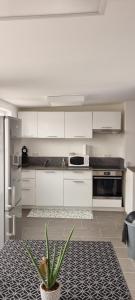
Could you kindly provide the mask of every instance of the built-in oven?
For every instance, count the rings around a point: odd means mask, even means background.
[[[94,171],[93,172],[93,198],[104,199],[122,199],[122,171],[120,170],[113,171],[109,170],[96,170]]]

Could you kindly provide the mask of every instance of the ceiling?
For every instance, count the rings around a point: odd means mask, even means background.
[[[47,96],[66,95],[85,95],[85,104],[121,102],[126,100],[135,99],[135,0],[109,0],[104,15],[96,16],[69,16],[15,20],[0,20],[0,98],[5,100],[18,106],[44,106],[48,105]]]

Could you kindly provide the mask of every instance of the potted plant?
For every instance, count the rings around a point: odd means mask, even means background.
[[[46,257],[42,257],[42,258],[39,263],[38,263],[36,258],[33,256],[31,248],[30,248],[27,243],[27,250],[30,257],[38,273],[39,277],[41,280],[40,288],[41,298],[43,300],[58,300],[60,297],[60,283],[56,281],[58,277],[61,269],[65,254],[69,245],[69,242],[73,233],[74,227],[71,231],[68,237],[67,241],[65,241],[65,243],[61,248],[58,255],[57,256],[56,247],[55,245],[54,248],[53,255],[50,250],[48,236],[47,225],[45,231],[46,237]]]

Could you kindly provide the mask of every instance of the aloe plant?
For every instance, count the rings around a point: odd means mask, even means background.
[[[44,285],[46,290],[52,290],[55,285],[60,272],[65,255],[66,252],[69,245],[70,240],[74,230],[74,226],[72,229],[65,243],[61,248],[59,254],[57,254],[56,247],[55,245],[52,254],[50,248],[49,244],[48,235],[47,224],[45,227],[45,235],[46,247],[45,256],[43,257],[42,258],[39,263],[38,263],[37,259],[33,256],[32,251],[29,245],[28,244],[26,245],[27,251],[32,261],[32,262],[36,269],[38,273],[39,277]]]

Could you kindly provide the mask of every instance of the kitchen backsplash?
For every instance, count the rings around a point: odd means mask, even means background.
[[[23,139],[22,142],[22,146],[25,145],[28,147],[30,157],[31,156],[68,156],[68,154],[73,152],[78,154],[82,154],[84,150],[84,144],[87,144],[87,153],[89,156],[104,157],[102,156],[111,157],[124,157],[124,134],[95,134],[93,138],[90,140],[65,139]]]

